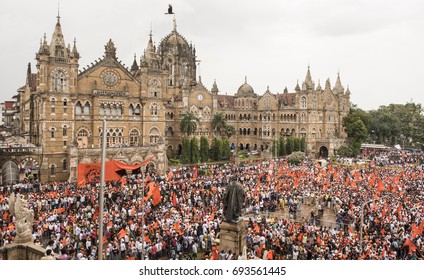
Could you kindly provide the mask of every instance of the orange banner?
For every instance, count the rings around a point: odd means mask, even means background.
[[[80,186],[89,183],[100,182],[101,170],[100,163],[92,163],[88,164],[78,164],[78,185]],[[105,163],[105,182],[110,181],[118,181],[121,179],[120,175],[115,172],[122,170],[134,170],[140,168],[140,165],[129,165],[116,161],[112,160]]]

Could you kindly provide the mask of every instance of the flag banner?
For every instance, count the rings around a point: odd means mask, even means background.
[[[90,183],[95,183],[100,182],[101,170],[101,163],[97,162],[99,163],[78,164],[78,184],[79,186]],[[119,174],[115,173],[120,170],[134,170],[140,168],[140,164],[134,165],[129,165],[118,161],[113,160],[105,162],[105,182],[110,181],[118,181],[122,178]]]

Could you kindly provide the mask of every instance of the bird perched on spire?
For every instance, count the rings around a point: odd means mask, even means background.
[[[168,12],[164,14],[174,14],[173,10],[172,5],[169,4],[168,11]]]

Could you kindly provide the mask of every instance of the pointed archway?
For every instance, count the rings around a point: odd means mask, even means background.
[[[328,148],[325,146],[321,146],[319,149],[318,158],[328,158]]]

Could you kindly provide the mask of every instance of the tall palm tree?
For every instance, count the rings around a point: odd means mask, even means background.
[[[214,130],[219,132],[219,135],[221,135],[221,131],[226,128],[227,124],[226,119],[223,114],[222,112],[218,112],[214,114],[212,121],[212,127]]]
[[[192,112],[187,112],[181,115],[180,126],[180,130],[183,134],[187,135],[191,135],[192,134],[196,131],[199,120]]]

